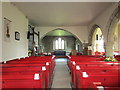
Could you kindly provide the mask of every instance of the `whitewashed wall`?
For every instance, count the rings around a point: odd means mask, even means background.
[[[4,34],[4,28],[1,30],[3,30],[2,34],[3,32],[3,37],[2,42],[3,40],[2,49],[3,49],[2,52],[3,55],[2,60],[7,61],[5,60],[10,60],[15,58],[26,57],[28,54],[28,43],[27,36],[28,24],[28,20],[23,13],[12,4],[8,2],[9,3],[3,3],[2,10],[2,17],[3,15],[2,20],[5,17],[13,22],[11,22],[10,34],[11,36],[10,35],[10,40],[8,41],[6,41],[4,37],[5,37]],[[20,34],[20,41],[15,40],[15,31],[18,31]],[[3,25],[4,27],[4,22]]]
[[[0,1],[0,61],[2,61],[2,3]]]
[[[67,27],[36,27],[37,30],[40,31],[40,37],[42,38],[43,37],[49,32],[58,28],[60,28],[72,33],[73,34],[82,42],[84,42],[84,39],[87,44],[88,40],[88,33],[87,26],[69,26]]]

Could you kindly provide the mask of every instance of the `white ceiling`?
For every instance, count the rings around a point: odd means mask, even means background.
[[[96,16],[97,16],[102,12],[108,7],[112,4],[109,2],[14,2],[15,6],[19,8],[29,19],[31,23],[37,26],[69,26],[86,25],[90,23],[90,22],[96,18]]]

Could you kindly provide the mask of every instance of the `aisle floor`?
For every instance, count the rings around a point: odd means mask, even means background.
[[[70,82],[71,80],[70,73],[69,75],[67,64],[67,59],[63,58],[58,58],[57,60],[56,58],[56,63],[55,74],[54,74],[52,88],[71,88]]]

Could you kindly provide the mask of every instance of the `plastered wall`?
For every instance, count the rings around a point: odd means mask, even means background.
[[[5,61],[10,60],[16,58],[24,57],[28,56],[28,42],[27,38],[28,24],[28,20],[23,13],[12,4],[8,2],[4,3],[6,2],[2,3],[2,20],[3,22],[5,17],[6,18],[10,20],[11,21],[10,26],[10,31],[9,29],[10,35],[10,37],[7,41],[5,38],[5,33],[4,29],[5,31],[4,21],[2,24],[3,28],[2,29],[2,42],[3,40],[2,47],[2,60]],[[19,42],[18,40],[15,40],[15,33],[17,30],[20,34],[20,38]]]
[[[2,3],[0,1],[0,61],[2,61]]]
[[[71,33],[77,37],[81,42],[84,42],[84,40],[87,44],[88,40],[88,33],[87,26],[70,26],[66,27],[36,27],[37,30],[40,31],[40,37],[42,38],[43,37],[49,32],[58,28],[64,29],[65,30]]]

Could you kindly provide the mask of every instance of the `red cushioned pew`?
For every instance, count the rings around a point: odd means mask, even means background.
[[[50,81],[49,80],[49,75],[50,77],[49,72],[49,67],[48,67],[44,64],[15,64],[17,65],[13,64],[15,65],[11,64],[6,64],[8,65],[3,65],[2,69],[3,73],[2,71],[3,75],[3,76],[7,73],[8,75],[8,71],[10,73],[16,72],[20,71],[18,72],[24,72],[22,71],[27,72],[31,72],[32,70],[36,72],[40,72],[42,66],[42,68],[46,70],[42,70],[43,73],[44,71],[45,83],[46,88],[49,88]],[[5,74],[4,75],[4,73],[5,73]]]
[[[5,64],[7,65],[3,65],[2,69],[4,74],[4,72],[11,72],[20,71],[18,72],[26,71],[26,72],[34,70],[34,71],[37,70],[37,71],[40,70],[41,66],[45,68],[44,73],[45,71],[44,77],[45,75],[46,84],[46,88],[49,88],[50,81],[49,77],[50,79],[49,75],[50,77],[49,72],[49,67],[44,64],[13,64],[15,65],[11,64]]]
[[[73,85],[77,88],[76,84],[76,80],[77,80],[76,76],[77,75],[76,72],[77,68],[76,70],[77,67],[79,69],[78,65],[79,66],[83,69],[81,70],[87,70],[85,69],[92,68],[90,69],[94,72],[95,67],[96,69],[98,68],[103,69],[103,71],[103,72],[107,71],[105,70],[104,69],[108,69],[107,72],[109,69],[112,70],[109,68],[115,68],[116,69],[117,68],[118,70],[118,62],[108,62],[110,63],[106,62],[88,62],[84,63],[86,62],[82,63],[78,62],[80,63],[75,62],[77,63],[73,64],[74,65],[70,68],[72,68],[71,75],[71,80],[73,81],[71,81]],[[96,72],[95,71],[95,73],[96,73]],[[116,73],[117,73],[117,72],[116,71]],[[75,78],[76,78],[76,79],[75,79]]]
[[[101,82],[105,85],[109,85],[112,86],[110,85],[117,86],[115,85],[119,83],[118,79],[119,77],[118,71],[118,68],[112,68],[108,69],[107,67],[107,69],[103,68],[91,68],[85,69],[86,68],[79,70],[79,71],[76,75],[75,77],[77,78],[75,78],[76,82],[75,83],[77,84],[78,88],[89,88],[90,82]]]
[[[17,59],[8,61],[5,63],[37,63],[41,61],[44,62],[49,62],[50,64],[51,66],[52,64],[52,69],[51,70],[54,70],[55,64],[55,60],[54,62],[55,56],[38,56],[40,57],[30,56],[32,57],[28,57],[24,59],[23,58],[21,59]],[[53,72],[54,71],[52,71],[52,72]]]
[[[37,63],[47,63],[45,64],[50,66],[49,70],[50,68],[50,81],[52,81],[52,77],[55,65],[55,60],[54,62],[55,57],[53,56],[47,56],[35,57],[33,56],[26,59],[21,59],[23,60],[19,59],[21,60],[16,60],[12,61],[14,60],[5,62],[10,64],[11,63],[15,63],[13,64],[18,63],[30,63],[28,64],[32,63],[30,64]]]
[[[104,65],[103,64],[107,65],[105,64],[109,62],[99,61],[94,61],[94,58],[93,61],[87,61],[89,62],[86,61],[82,62],[78,60],[77,62],[77,60],[71,61],[70,67],[72,79],[72,83],[73,81],[74,71],[73,73],[74,69],[73,71],[74,67],[75,69],[76,63],[80,64],[84,66],[88,65],[92,65],[91,66],[96,64],[100,66]],[[113,65],[113,63],[110,64]]]
[[[45,76],[44,74],[45,74],[42,70],[42,66],[35,66],[37,67],[33,66],[35,67],[31,66],[11,66],[7,67],[3,66],[2,69],[3,70],[2,75],[2,83],[3,81],[2,86],[5,90],[5,88],[45,88],[45,82],[44,84],[45,80]]]
[[[120,55],[117,55],[113,57],[116,58],[119,62],[120,60]]]
[[[110,79],[110,78],[114,78],[113,79],[113,82],[115,82],[115,85],[113,86],[117,87],[116,84],[116,83],[118,84],[119,73],[118,75],[119,68],[118,68],[119,66],[119,62],[106,62],[102,60],[106,57],[103,57],[99,56],[101,57],[96,56],[98,57],[94,56],[96,57],[92,56],[68,56],[69,59],[68,64],[69,67],[71,71],[72,81],[71,81],[75,88],[89,88],[90,81],[91,83],[93,79],[93,82],[96,77],[97,79],[95,80],[99,81],[99,77],[102,81],[100,81],[106,85],[106,86],[111,84],[106,84],[104,83],[109,82],[107,83],[112,82]],[[82,76],[83,74],[84,71],[84,75],[89,76],[85,73],[88,72],[89,72],[90,76],[91,75],[89,79],[85,78],[84,80]],[[111,73],[114,73],[114,75],[112,74],[111,76]],[[106,78],[106,82],[104,82],[104,81]],[[82,68],[77,67],[80,66]],[[77,72],[76,67],[78,70]],[[80,68],[82,70],[79,70]],[[102,79],[103,77],[104,79]],[[79,71],[79,74],[78,72]],[[92,77],[94,78],[91,78]]]
[[[99,56],[68,56],[68,60],[69,59],[67,63],[70,70],[71,70],[71,65],[72,61],[82,62],[86,62],[97,61],[103,61],[105,57]]]
[[[34,57],[30,57],[18,59],[9,61],[7,61],[5,65],[4,63],[2,66],[3,71],[3,76],[6,77],[10,77],[8,76],[12,74],[10,73],[15,73],[12,75],[18,74],[23,75],[23,73],[25,73],[24,75],[29,73],[29,74],[28,77],[32,74],[31,72],[30,74],[31,70],[36,70],[34,71],[38,70],[37,71],[40,70],[41,65],[43,68],[43,65],[45,70],[43,71],[42,69],[41,73],[42,71],[42,77],[43,75],[44,79],[42,78],[45,83],[45,87],[43,86],[42,85],[41,88],[44,88],[49,88],[52,82],[52,75],[54,70],[55,64],[55,60],[54,62],[55,57],[48,56],[46,57],[47,56],[41,57],[36,57],[32,56]],[[8,73],[7,76],[4,73]],[[31,88],[33,88],[32,85],[31,86],[30,84]],[[35,88],[40,88],[36,86]],[[31,78],[32,78],[34,77],[29,77]],[[24,85],[23,88],[25,88]],[[3,86],[5,85],[4,83]],[[36,73],[38,72],[34,72]],[[4,79],[5,81],[5,78]],[[44,83],[43,84],[41,83],[43,85]]]
[[[116,84],[116,87],[110,86],[106,86],[100,82],[92,82],[90,86],[90,89],[93,90],[102,90],[100,89],[105,90],[120,90],[120,86],[119,88],[120,85]]]
[[[49,62],[49,63],[51,66],[51,75],[54,70],[55,64],[54,58],[55,60],[55,56],[38,56],[40,57],[30,56],[32,57],[28,57],[24,59],[23,58],[21,59],[17,59],[8,61],[5,63],[36,63],[45,62]]]
[[[2,86],[3,90],[15,88],[23,88],[30,89],[41,88],[45,88],[44,79],[43,81],[44,76],[40,73],[31,72],[27,73],[29,72],[23,72],[19,73],[18,74],[16,73],[7,73],[4,75],[3,73],[2,82]],[[38,77],[36,80],[35,76],[39,76]]]

